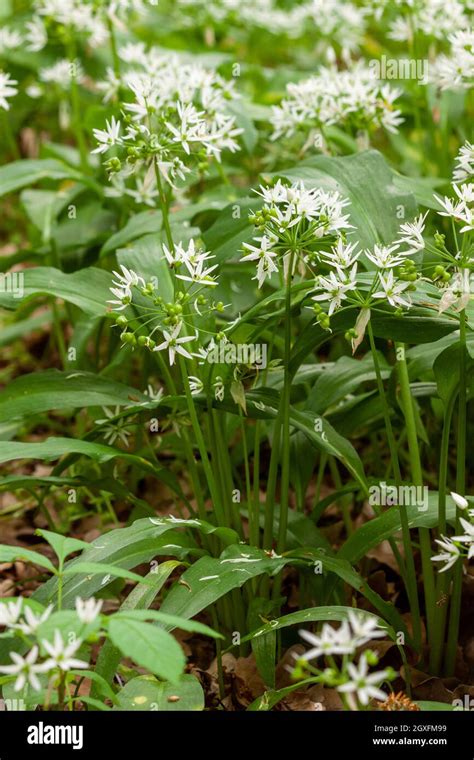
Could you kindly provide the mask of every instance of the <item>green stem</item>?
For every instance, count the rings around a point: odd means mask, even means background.
[[[261,432],[261,420],[257,419],[255,425],[255,431],[253,457],[253,497],[257,528],[258,532],[256,536],[257,540],[256,546],[260,545],[260,511],[261,507],[260,502],[260,454]],[[274,339],[274,333],[272,333],[268,353],[267,365],[263,374],[263,382],[265,385],[268,371],[268,364],[272,355]]]
[[[53,299],[52,304],[53,326],[57,348],[60,356],[63,369],[66,369],[68,361],[66,347],[62,330],[62,327],[57,305]]]
[[[175,249],[169,220],[168,201],[165,193],[157,159],[155,159],[154,163],[156,182],[160,200],[160,206],[162,214],[162,224],[166,237],[168,246],[173,253]]]
[[[351,498],[349,494],[349,500],[346,495],[340,497],[339,501],[342,511],[344,524],[347,536],[349,537],[353,531],[350,514],[349,505]],[[331,474],[336,490],[342,490],[342,483],[340,474],[337,466],[337,462],[334,457],[330,457],[329,464]]]
[[[408,372],[405,356],[405,345],[396,343],[397,362],[400,393],[405,420],[410,460],[411,477],[414,485],[418,487],[423,487],[423,476],[416,428],[415,417]],[[430,642],[434,629],[435,592],[434,573],[431,558],[431,538],[429,528],[419,528],[419,537],[422,566],[426,614],[427,624]]]
[[[185,363],[181,356],[179,359],[179,364],[189,412],[194,433],[200,454],[203,467],[217,519],[220,525],[226,525],[226,521],[212,469],[209,459],[207,450],[191,392],[188,375]]]
[[[120,80],[121,76],[120,61],[117,50],[117,46],[113,21],[107,13],[107,23],[109,34],[110,44],[112,56],[114,72],[116,78]]]
[[[58,566],[57,573],[57,611],[61,611],[62,606],[63,586],[63,561],[60,561]]]
[[[411,537],[406,509],[404,505],[399,508],[405,559],[403,568],[406,581],[406,589],[412,615],[414,641],[418,651],[421,647],[421,625],[416,574]],[[379,395],[381,401],[384,420],[395,482],[399,488],[402,481],[397,448],[390,417],[390,412],[386,397],[380,366],[370,319],[368,325],[368,333]]]
[[[255,546],[259,547],[260,543],[260,420],[257,420],[255,424],[254,450],[253,455],[253,506],[257,528]]]
[[[235,490],[231,462],[229,452],[228,438],[226,424],[226,416],[225,412],[219,413],[214,409],[215,418],[216,438],[219,455],[220,466],[223,474],[223,482],[225,485],[225,498],[230,500],[234,524],[235,529],[243,540],[244,534],[240,511],[239,501],[235,501],[232,497]]]
[[[265,506],[265,515],[263,541],[263,549],[272,549],[273,543],[274,514],[276,485],[280,452],[281,426],[281,417],[282,405],[280,401],[280,407],[274,423],[274,428],[267,483]]]
[[[440,454],[438,496],[438,529],[440,535],[446,535],[446,493],[451,422],[456,395],[453,394],[445,409]],[[445,632],[447,610],[447,605],[435,606],[435,625],[431,642],[430,653],[430,672],[438,675],[440,671]],[[436,592],[437,599],[440,604],[449,589],[450,577],[448,572],[438,573]]]
[[[282,444],[282,464],[279,521],[279,530],[277,548],[278,553],[285,551],[288,521],[290,474],[290,405],[291,383],[290,363],[291,351],[291,287],[295,254],[293,250],[290,255],[286,281],[285,307],[284,370],[282,430],[283,437]]]
[[[250,544],[257,547],[259,546],[259,515],[252,500],[252,491],[250,475],[249,458],[246,431],[242,410],[239,407],[240,424],[242,440],[245,478],[247,508],[248,512],[249,530],[249,536]]]
[[[313,507],[313,512],[315,508],[316,508],[320,501],[321,488],[326,466],[329,458],[327,452],[321,452],[320,455],[318,471],[315,488],[315,493]]]
[[[71,70],[71,85],[70,90],[72,113],[73,126],[80,157],[80,161],[82,170],[85,174],[89,173],[88,151],[82,127],[83,114],[82,113],[78,85],[75,70],[77,59],[77,53],[74,40],[71,36],[71,40],[69,48],[70,65],[75,68]]]
[[[464,309],[460,314],[460,350],[459,373],[458,419],[457,438],[456,469],[456,492],[461,495],[465,495],[466,483],[465,467],[466,453],[466,417],[467,395],[466,368],[466,313]],[[454,570],[454,574],[446,652],[445,673],[449,676],[454,673],[458,641],[462,590],[462,574],[463,566],[462,561],[458,561]],[[461,512],[457,507],[456,512],[456,535],[461,529],[460,520]]]
[[[18,147],[17,143],[13,134],[10,121],[6,112],[2,109],[0,109],[1,117],[1,122],[3,130],[3,134],[10,149],[14,159],[17,160],[21,159],[21,156]]]

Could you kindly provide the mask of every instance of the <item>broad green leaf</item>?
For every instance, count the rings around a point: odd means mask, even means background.
[[[114,614],[114,619],[127,619],[143,621],[152,621],[157,622],[168,628],[179,628],[187,632],[198,633],[215,638],[223,638],[222,635],[212,629],[208,626],[197,621],[190,620],[161,612],[161,610],[141,609],[122,609]]]
[[[78,488],[85,487],[97,491],[102,491],[110,493],[122,498],[128,499],[139,505],[143,501],[133,496],[121,482],[111,477],[94,479],[90,477],[86,478],[81,476],[73,477],[43,476],[12,475],[0,478],[0,491],[8,490],[13,492],[17,490],[24,489],[32,493],[37,497],[41,488],[62,488],[71,487]]]
[[[201,685],[194,675],[185,674],[173,685],[159,681],[151,676],[141,676],[134,678],[125,685],[117,694],[117,706],[113,709],[118,710],[153,711],[199,711],[204,709],[204,695]]]
[[[438,211],[441,209],[440,204],[436,201],[434,193],[444,185],[449,184],[449,180],[437,177],[411,177],[402,175],[394,171],[394,186],[403,193],[412,193],[420,206]]]
[[[104,702],[88,696],[81,696],[79,697],[73,698],[73,702],[80,702],[90,707],[92,707],[103,712],[111,711],[113,709]],[[90,671],[83,671],[84,673]]]
[[[265,712],[270,710],[277,704],[287,696],[296,690],[299,690],[307,686],[315,683],[310,679],[305,679],[303,680],[278,690],[271,690],[267,691],[256,699],[248,706],[247,711]]]
[[[0,462],[6,462],[19,459],[55,460],[64,455],[73,454],[78,454],[86,456],[100,463],[119,457],[141,469],[154,475],[165,483],[171,488],[179,493],[180,489],[173,474],[163,467],[156,466],[141,457],[101,444],[86,440],[50,437],[41,443],[29,443],[6,441],[0,441]]]
[[[351,443],[337,432],[325,418],[305,410],[301,411],[291,407],[290,412],[290,424],[302,432],[313,446],[319,450],[322,450],[340,460],[366,491],[366,480],[363,465],[361,460]],[[277,413],[275,406],[275,401],[264,392],[255,391],[253,395],[247,393],[247,399],[258,397],[257,405],[263,403],[270,417],[276,417]],[[254,400],[253,409],[250,413],[250,405],[248,402],[249,415],[253,416],[256,404]]]
[[[214,224],[203,234],[204,243],[207,249],[212,251],[216,262],[232,260],[239,260],[243,255],[241,251],[243,242],[249,242],[257,234],[248,219],[249,214],[259,208],[263,204],[260,198],[236,198],[235,201],[222,210]]]
[[[110,230],[115,221],[115,214],[103,206],[99,200],[95,199],[78,205],[76,216],[68,217],[61,220],[55,227],[52,234],[58,250],[71,254],[81,248],[89,248],[96,247],[107,237]]]
[[[0,335],[0,346],[4,346],[9,344],[32,333],[37,330],[41,330],[49,324],[52,318],[50,311],[45,311],[40,314],[7,324],[2,324]]]
[[[14,546],[0,545],[0,562],[12,562],[19,561],[28,562],[37,565],[46,569],[51,573],[55,573],[56,569],[52,563],[48,558],[37,552],[18,546]]]
[[[300,163],[290,169],[277,172],[276,175],[287,178],[292,182],[302,180],[308,188],[320,187],[327,191],[339,191],[343,197],[349,198],[351,204],[347,209],[355,230],[348,233],[348,238],[357,240],[363,249],[372,247],[377,243],[389,244],[398,237],[398,228],[401,222],[410,220],[415,216],[417,209],[414,195],[405,188],[395,186],[393,174],[384,157],[376,150],[369,150],[349,156],[337,157],[318,156]],[[399,217],[401,208],[404,216]]]
[[[304,626],[314,622],[342,622],[347,619],[349,610],[363,617],[370,617],[376,619],[379,624],[385,624],[384,620],[378,616],[372,613],[351,607],[339,606],[324,606],[300,610],[272,620],[254,630],[241,639],[242,644],[260,637],[272,631],[276,631],[294,625],[299,625]]]
[[[149,582],[147,585],[141,584],[133,589],[123,602],[119,611],[146,610],[149,608],[169,577],[182,563],[175,560],[169,560],[158,564],[145,576]]]
[[[440,398],[446,403],[456,390],[459,384],[459,371],[457,371],[460,365],[461,355],[461,347],[459,343],[454,343],[446,348],[436,359],[433,365],[433,369]],[[466,350],[465,353],[465,362],[467,371],[471,371],[474,366],[474,361]]]
[[[411,639],[403,619],[394,605],[387,602],[369,586],[367,582],[352,566],[348,561],[340,556],[334,557],[329,556],[324,552],[318,549],[304,548],[290,552],[286,555],[290,560],[294,558],[311,559],[321,562],[323,574],[328,571],[333,573],[367,599],[380,614],[381,618],[390,624],[395,631],[401,631],[405,633],[407,640]]]
[[[129,406],[135,404],[148,403],[151,399],[140,391],[96,374],[87,372],[63,372],[54,369],[20,376],[10,383],[0,394],[0,422],[21,416],[29,416],[48,411],[81,407],[108,406]]]
[[[414,308],[408,313],[400,317],[393,315],[384,316],[380,314],[372,316],[372,326],[375,336],[388,340],[402,342],[409,344],[422,343],[430,343],[438,340],[457,329],[457,324],[452,320],[436,316],[426,310]]]
[[[148,584],[138,584],[130,593],[126,598],[120,607],[120,611],[131,611],[143,609],[147,609],[152,603],[173,571],[182,564],[177,561],[169,560],[158,565],[145,577],[152,583]],[[96,665],[96,670],[107,682],[111,683],[120,661],[120,653],[110,640],[106,640],[99,653]],[[94,683],[91,693],[94,697],[99,694]]]
[[[268,688],[275,688],[275,681],[276,673],[275,668],[277,639],[274,630],[270,631],[261,636],[257,636],[251,640],[252,650],[259,674]],[[259,626],[262,620],[269,618],[278,606],[278,602],[261,597],[250,599],[247,621],[248,627],[252,630]]]
[[[74,185],[64,189],[60,189],[56,191],[46,190],[37,190],[27,189],[22,192],[20,199],[31,221],[38,229],[41,232],[43,244],[49,242],[51,237],[52,229],[57,217],[66,206],[71,203],[74,199],[84,188],[79,185]]]
[[[191,618],[233,589],[240,587],[250,579],[265,573],[272,575],[280,571],[289,560],[285,558],[270,558],[262,551],[253,547],[237,545],[228,547],[219,558],[203,557],[195,563],[182,575],[180,584],[173,587],[161,606],[161,612],[187,618]]]
[[[361,383],[375,381],[375,373],[371,354],[367,353],[361,361],[347,357],[341,357],[319,377],[308,396],[306,404],[306,410],[321,414],[344,398],[349,394],[354,392]],[[390,368],[385,368],[385,361],[383,357],[378,357],[382,367],[382,377],[387,378],[390,372]]]
[[[82,175],[71,167],[66,164],[54,159],[26,159],[13,162],[0,168],[0,196],[16,191],[24,187],[33,185],[40,181],[45,179],[54,180],[73,179],[82,180]]]
[[[240,139],[245,147],[246,151],[250,154],[252,153],[258,140],[258,132],[251,117],[251,104],[242,98],[237,101],[229,101],[226,105],[226,111],[230,113],[235,119],[236,126],[243,130]]]
[[[396,533],[401,530],[400,509],[403,507],[391,506],[383,514],[368,521],[354,532],[346,541],[339,551],[338,557],[346,559],[353,563],[357,562],[365,556],[369,550]],[[438,492],[429,492],[428,497],[428,505],[426,510],[419,509],[417,505],[405,507],[409,528],[434,528],[438,522]],[[447,500],[447,520],[453,519],[455,515],[455,504],[448,495]]]
[[[109,635],[114,645],[119,648],[124,657],[129,657],[142,667],[146,668],[155,675],[177,684],[184,669],[185,663],[185,658],[181,647],[171,634],[161,628],[149,623],[121,618],[115,616],[110,619],[109,630]]]
[[[71,610],[60,610],[52,613],[38,628],[37,633],[38,641],[45,640],[53,642],[56,631],[59,631],[64,641],[68,643],[72,634],[77,639],[84,640],[96,633],[100,630],[101,624],[100,616],[90,623],[84,623],[80,620],[75,611]]]
[[[123,228],[111,235],[101,248],[101,256],[114,251],[126,245],[137,238],[150,233],[156,233],[160,231],[162,223],[162,218],[161,211],[152,209],[138,213],[132,216]]]
[[[86,542],[75,538],[67,537],[57,533],[42,529],[37,529],[36,533],[43,537],[52,547],[61,564],[67,556],[77,551],[81,551],[89,548],[89,544]]]
[[[169,266],[164,256],[163,250],[160,242],[156,235],[147,235],[134,241],[130,247],[126,248],[122,248],[117,251],[117,262],[135,271],[147,281],[157,282],[159,295],[167,302],[173,299],[174,288]],[[149,303],[145,299],[143,304],[149,306]]]
[[[144,584],[148,585],[152,585],[150,579],[142,576],[120,567],[106,563],[99,563],[84,561],[82,559],[73,565],[75,566],[70,565],[63,570],[63,574],[66,576],[70,575],[75,576],[78,574],[85,574],[88,576],[101,575],[102,579],[101,586],[110,580],[110,576],[122,578]]]
[[[67,274],[51,267],[35,267],[23,271],[24,281],[24,290],[22,298],[15,298],[13,293],[0,291],[0,307],[8,309],[16,309],[27,299],[43,295],[48,295],[60,298],[77,306],[85,312],[97,316],[104,316],[108,310],[107,302],[110,298],[111,275],[105,271],[92,267]]]
[[[216,527],[201,521],[164,518],[146,518],[135,521],[130,527],[113,530],[91,543],[89,549],[65,566],[72,571],[79,562],[93,562],[101,565],[106,564],[129,569],[150,561],[157,556],[179,554],[189,540],[186,535],[178,532],[178,528],[195,530],[216,536],[224,542],[237,539],[237,534],[229,529]],[[76,596],[87,598],[95,594],[102,586],[102,580],[97,574],[90,578],[87,574],[71,572],[71,576],[65,579],[63,587],[63,604],[65,608],[73,607]],[[56,582],[44,584],[35,594],[35,598],[45,604],[56,597]],[[161,575],[156,580],[150,572],[147,576],[149,588],[156,588],[155,580],[160,581]],[[171,609],[169,614],[176,614]],[[169,538],[168,533],[173,533]]]
[[[73,670],[69,671],[73,674],[81,678],[84,677],[92,681],[94,687],[96,687],[98,692],[103,698],[107,698],[115,704],[117,703],[117,696],[106,680],[95,671],[83,669],[77,671]],[[93,706],[98,707],[98,704]]]
[[[154,209],[149,209],[134,215],[128,220],[124,227],[109,237],[102,247],[100,255],[103,256],[127,245],[132,241],[145,235],[154,234],[156,243],[161,243],[161,236],[162,220],[161,211]],[[171,219],[172,224],[190,221],[196,215],[203,211],[212,210],[218,210],[224,207],[227,203],[225,199],[217,197],[209,200],[203,200],[183,206],[183,208],[173,211]]]
[[[432,343],[417,345],[411,348],[406,351],[406,357],[408,364],[408,369],[410,380],[414,380],[423,376],[430,372],[437,357],[449,346],[456,341],[456,337],[451,334]]]

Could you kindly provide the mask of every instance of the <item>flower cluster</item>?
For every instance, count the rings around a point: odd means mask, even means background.
[[[383,682],[392,680],[395,676],[393,670],[389,668],[369,674],[369,666],[378,665],[378,658],[375,652],[366,648],[356,664],[352,661],[358,649],[375,639],[386,636],[386,631],[380,627],[374,617],[367,617],[350,610],[347,619],[336,629],[326,623],[319,634],[314,634],[304,630],[299,631],[301,637],[312,646],[302,656],[298,655],[296,668],[293,672],[293,678],[305,678],[314,676],[314,681],[337,689],[349,708],[353,710],[368,706],[371,699],[386,700],[386,694],[379,688]],[[328,667],[310,666],[309,661],[324,659]],[[340,664],[336,663],[335,657],[342,658]]]
[[[16,678],[14,687],[14,691],[21,691],[28,682],[35,691],[40,691],[42,686],[39,676],[44,675],[50,678],[56,677],[60,672],[65,673],[72,669],[88,668],[88,663],[75,657],[83,643],[83,639],[77,637],[66,643],[59,629],[54,628],[53,641],[41,635],[41,627],[50,617],[53,609],[51,605],[37,613],[24,604],[23,598],[0,603],[0,626],[4,626],[10,635],[16,636],[31,647],[25,657],[14,651],[10,653],[12,664],[0,667],[0,673]],[[92,598],[85,600],[77,598],[75,604],[76,613],[79,623],[85,626],[95,622],[101,610],[102,602]],[[37,660],[42,655],[46,658],[41,661]]]
[[[65,90],[69,89],[73,77],[79,82],[85,80],[80,61],[75,59],[80,46],[86,45],[93,50],[109,45],[113,26],[123,28],[123,23],[132,12],[143,12],[147,6],[143,0],[98,0],[94,2],[86,2],[82,0],[35,0],[32,14],[29,20],[13,28],[5,26],[0,31],[0,52],[23,48],[31,53],[37,53],[49,47],[54,51],[55,60],[48,65],[39,67],[38,82],[27,86],[25,90],[30,97],[37,98],[48,95],[48,90],[44,85],[52,83]],[[58,49],[63,52],[58,57]]]
[[[437,233],[435,237],[438,252],[448,268],[440,264],[435,269],[450,285],[444,289],[439,306],[440,313],[452,307],[457,313],[465,309],[470,300],[472,273],[474,266],[473,232],[474,228],[474,182],[466,181],[472,178],[474,171],[474,150],[471,143],[467,142],[461,147],[456,160],[456,167],[453,174],[453,197],[435,197],[442,210],[437,214],[450,220],[453,233],[455,252],[449,250],[445,242],[445,236]]]
[[[9,110],[10,106],[8,99],[17,95],[18,91],[15,85],[19,84],[16,80],[12,79],[10,74],[0,70],[0,109]]]
[[[311,0],[303,4],[302,11],[309,22],[309,31],[312,37],[316,35],[322,38],[329,46],[328,51],[328,57],[333,56],[333,46],[337,46],[341,51],[342,59],[349,63],[351,54],[358,49],[362,41],[366,27],[367,10],[352,2],[346,2],[342,0]]]
[[[35,43],[36,50],[40,50],[51,40],[64,39],[64,30],[67,30],[85,41],[93,47],[98,47],[108,40],[108,33],[106,25],[102,16],[100,4],[87,3],[80,0],[35,0],[36,13],[28,30]]]
[[[64,41],[68,33],[72,32],[76,38],[81,39],[95,49],[109,41],[109,24],[120,25],[133,12],[143,13],[147,7],[144,0],[98,0],[98,2],[84,2],[84,0],[34,0],[35,12],[31,20],[27,23],[23,36],[32,51],[42,50],[49,42]]]
[[[461,0],[364,0],[378,22],[383,19],[385,28],[385,13],[388,17],[387,21],[388,29],[387,35],[390,39],[403,43],[416,37],[423,37],[443,43],[448,35],[467,28],[469,21],[466,4]]]
[[[175,10],[183,26],[212,27],[216,28],[234,26],[249,28],[261,28],[270,33],[292,37],[302,35],[307,31],[314,38],[326,44],[337,45],[345,56],[358,47],[364,36],[366,11],[353,3],[340,0],[310,0],[281,7],[277,0],[178,0]],[[192,16],[188,15],[191,7],[193,12]]]
[[[260,187],[258,194],[265,200],[262,209],[249,218],[262,234],[254,239],[258,245],[244,244],[245,254],[241,261],[255,261],[257,265],[256,279],[260,288],[273,273],[279,272],[278,262],[282,258],[285,274],[291,260],[293,272],[297,267],[304,271],[305,264],[323,239],[335,241],[352,226],[349,222],[349,215],[343,212],[350,202],[337,192],[327,192],[319,188],[307,189],[302,182],[286,185],[279,180],[272,187]]]
[[[138,202],[154,205],[160,181],[157,173],[173,186],[177,179],[183,180],[193,167],[203,172],[211,159],[220,161],[223,150],[234,152],[239,149],[236,137],[243,131],[235,125],[235,117],[226,111],[227,102],[235,98],[233,84],[214,72],[200,66],[185,64],[176,56],[165,56],[151,52],[145,55],[139,45],[141,61],[145,70],[136,69],[126,72],[119,81],[110,70],[108,80],[99,85],[108,99],[126,91],[122,105],[123,124],[113,116],[104,129],[94,129],[94,136],[98,144],[93,153],[106,154],[113,148],[114,156],[105,163],[113,188],[108,195],[120,196],[124,193],[130,194]],[[137,52],[129,49],[120,51],[129,61],[134,60]],[[126,184],[130,177],[135,180],[135,188],[129,189]]]
[[[204,29],[234,26],[242,28],[263,28],[267,31],[276,34],[286,34],[290,36],[296,36],[302,33],[304,22],[307,16],[306,10],[303,5],[295,5],[289,8],[280,8],[274,0],[178,0],[175,9],[178,19],[184,27],[190,26],[194,27],[198,26]],[[192,16],[188,11],[192,7]]]
[[[429,79],[442,89],[469,89],[473,87],[474,83],[474,31],[472,28],[455,32],[449,36],[449,40],[451,47],[450,51],[448,55],[443,54],[439,56],[431,67]]]
[[[460,518],[460,523],[463,530],[462,534],[450,537],[443,536],[435,541],[441,549],[440,553],[432,557],[432,562],[441,562],[445,565],[439,568],[439,572],[444,572],[450,569],[460,558],[469,560],[474,557],[474,509],[468,509],[469,503],[466,498],[458,494],[452,492],[451,496],[453,500],[458,508],[465,511],[469,519]]]
[[[110,289],[115,298],[109,301],[115,311],[124,311],[133,303],[135,314],[128,317],[123,313],[116,318],[116,323],[122,330],[121,337],[122,343],[134,346],[138,345],[156,352],[167,351],[170,365],[175,364],[177,354],[188,359],[200,357],[199,353],[191,353],[187,344],[197,340],[200,332],[194,325],[194,318],[201,318],[213,313],[222,313],[225,307],[223,303],[214,301],[210,294],[217,283],[215,272],[217,265],[208,263],[213,257],[207,252],[198,248],[194,240],[190,240],[186,248],[181,242],[169,248],[163,245],[164,259],[169,265],[175,276],[178,285],[183,282],[181,289],[177,289],[173,301],[166,302],[157,292],[157,284],[151,281],[146,283],[143,277],[121,265],[121,272],[114,272],[114,286]],[[161,333],[162,337],[161,343],[155,340],[156,333]],[[219,339],[225,337],[218,332],[215,337]]]
[[[358,251],[355,243],[348,243],[341,240],[328,251],[319,251],[319,260],[330,269],[328,275],[318,275],[315,280],[316,293],[312,298],[318,322],[324,328],[328,329],[331,315],[345,305],[360,309],[360,318],[353,329],[348,331],[346,337],[352,341],[354,351],[362,339],[371,310],[385,303],[396,309],[398,313],[411,307],[410,292],[416,289],[416,282],[420,277],[414,260],[409,257],[424,248],[423,234],[426,215],[421,215],[412,222],[402,224],[399,229],[399,238],[390,245],[374,245],[372,250]],[[369,271],[362,270],[359,265],[362,253],[371,267]],[[319,302],[329,302],[327,314],[322,309]]]
[[[362,65],[358,65],[350,70],[339,71],[334,68],[321,68],[317,75],[298,83],[292,83],[287,86],[287,96],[280,105],[273,108],[272,126],[273,130],[272,139],[275,140],[282,136],[290,137],[299,132],[308,137],[307,146],[314,144],[318,131],[327,126],[337,125],[354,135],[362,131],[372,131],[382,127],[395,134],[402,121],[401,112],[394,107],[394,101],[400,96],[400,91],[386,84],[381,84],[370,69]]]

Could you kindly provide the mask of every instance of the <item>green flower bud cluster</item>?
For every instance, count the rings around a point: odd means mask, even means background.
[[[313,310],[316,315],[317,320],[322,329],[328,330],[330,327],[330,317],[327,315],[319,304],[315,303],[313,306]]]
[[[410,259],[405,259],[403,263],[398,270],[398,275],[401,280],[414,283],[418,278],[418,274],[415,262]]]
[[[443,265],[436,265],[433,271],[432,276],[433,281],[450,282],[452,275],[447,271]]]
[[[350,342],[355,339],[357,338],[357,332],[355,328],[351,328],[345,332],[345,337],[346,341]]]
[[[263,232],[266,228],[268,224],[274,220],[276,213],[274,209],[265,206],[253,214],[249,214],[249,220],[258,230]]]

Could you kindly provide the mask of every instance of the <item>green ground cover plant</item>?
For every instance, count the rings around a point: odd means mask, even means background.
[[[0,691],[9,710],[460,710],[474,688],[472,455],[474,207],[474,35],[470,0],[302,0],[207,0],[0,0],[1,199],[0,361]]]

